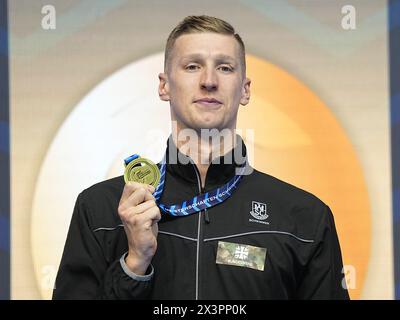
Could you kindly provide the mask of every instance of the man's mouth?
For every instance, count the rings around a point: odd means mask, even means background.
[[[214,98],[203,98],[199,99],[196,99],[194,102],[198,104],[201,104],[207,106],[218,106],[222,104],[223,103]]]

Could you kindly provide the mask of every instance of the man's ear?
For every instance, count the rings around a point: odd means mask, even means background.
[[[163,101],[170,101],[169,90],[169,86],[167,76],[165,73],[160,73],[158,77],[159,77],[159,86],[158,90],[160,99]]]
[[[248,104],[250,99],[250,87],[251,81],[249,78],[245,78],[244,82],[243,82],[241,95],[240,104],[243,105],[243,106]]]

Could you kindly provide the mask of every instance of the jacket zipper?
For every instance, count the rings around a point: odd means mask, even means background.
[[[210,222],[209,214],[208,213],[207,209],[205,209],[204,212],[204,219],[207,224],[211,223]],[[204,193],[204,190],[203,191]]]
[[[198,230],[197,239],[196,260],[196,275],[195,296],[195,300],[199,300],[199,293],[200,273],[200,267],[199,263],[200,255],[201,244],[202,234],[201,221],[202,211],[200,211],[198,215]],[[199,191],[201,195],[203,189],[201,183],[201,181],[198,170],[195,164],[193,163],[192,163],[194,167],[197,179]]]

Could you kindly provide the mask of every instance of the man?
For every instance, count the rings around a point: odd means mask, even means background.
[[[340,248],[331,211],[325,204],[311,194],[251,168],[246,161],[246,147],[235,131],[238,107],[248,103],[250,98],[250,80],[246,77],[244,45],[240,37],[227,22],[208,16],[188,16],[171,32],[166,45],[164,73],[159,74],[159,97],[170,104],[173,131],[167,143],[166,157],[159,166],[165,169],[161,199],[154,196],[160,192],[152,186],[133,182],[125,184],[122,176],[95,185],[82,192],[77,200],[56,282],[53,298],[58,299],[348,299],[347,289],[342,287],[342,262]],[[206,139],[203,134],[207,129],[210,135]],[[183,216],[173,216],[179,209]],[[183,135],[189,138],[184,141],[178,138]]]

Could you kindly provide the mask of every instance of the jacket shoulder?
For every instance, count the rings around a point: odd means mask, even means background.
[[[83,190],[81,193],[82,198],[89,201],[95,199],[97,202],[101,197],[108,196],[115,196],[119,195],[118,199],[122,193],[125,184],[123,176],[116,176],[118,177],[111,178],[97,183]]]
[[[251,190],[257,190],[257,194],[269,205],[271,214],[276,216],[278,212],[279,220],[281,226],[287,228],[294,226],[300,230],[302,230],[302,234],[309,236],[315,236],[317,230],[330,223],[333,217],[331,210],[324,202],[315,195],[294,185],[262,172],[254,170],[252,182]]]
[[[267,192],[271,193],[279,199],[294,204],[298,206],[321,206],[323,207],[327,205],[319,198],[315,195],[310,192],[300,188],[294,185],[267,174],[254,169],[253,178],[254,183],[258,185],[263,187]]]
[[[93,228],[106,227],[112,227],[116,224],[121,223],[118,214],[118,207],[121,195],[125,184],[123,176],[119,176],[95,184],[81,192],[78,197],[78,202],[80,202],[84,209],[90,224]]]

